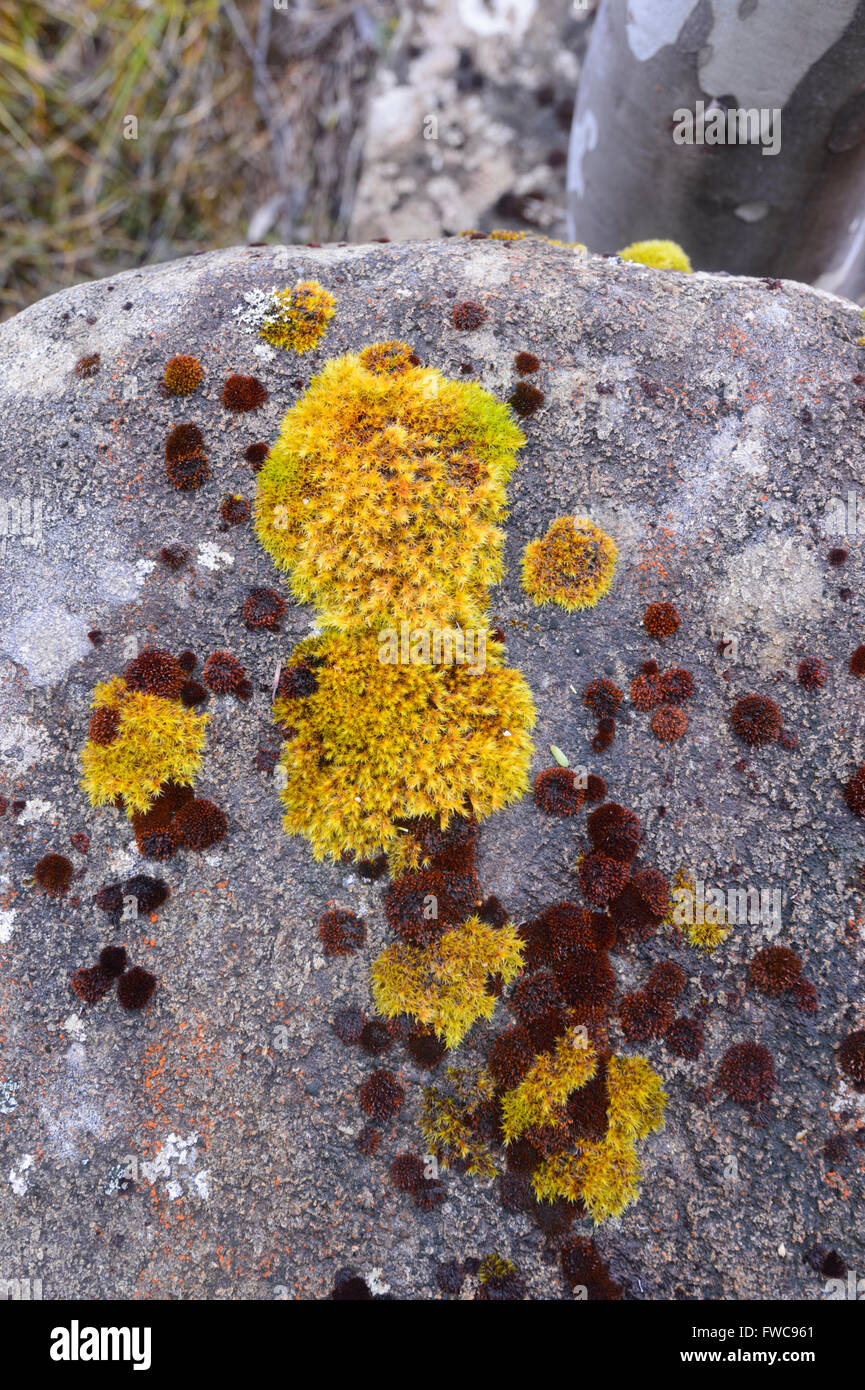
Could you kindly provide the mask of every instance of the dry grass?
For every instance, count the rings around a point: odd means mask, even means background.
[[[271,236],[285,241],[338,237],[348,221],[358,161],[365,78],[386,39],[389,0],[357,6],[323,2],[276,11],[268,0],[30,0],[0,14],[0,218],[0,318],[66,285],[191,251]]]

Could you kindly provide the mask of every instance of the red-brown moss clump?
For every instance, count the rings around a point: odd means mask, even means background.
[[[665,704],[660,706],[653,715],[651,721],[651,729],[658,741],[666,743],[676,741],[686,733],[688,728],[688,717],[684,710],[674,705]]]
[[[78,969],[70,976],[69,983],[72,990],[83,1002],[91,1006],[98,1002],[107,993],[111,985],[111,977],[97,965],[92,967]]]
[[[797,672],[797,679],[800,685],[809,690],[817,689],[825,686],[828,675],[827,667],[823,661],[816,657],[805,657],[798,663]]]
[[[75,363],[74,370],[75,375],[80,379],[88,379],[94,376],[98,372],[100,364],[100,354],[94,353],[83,356]]]
[[[235,694],[240,698],[247,699],[251,693],[251,686],[246,676],[245,670],[239,660],[226,651],[218,650],[209,655],[203,667],[202,678],[205,685],[213,692],[219,694]]]
[[[587,801],[594,804],[600,803],[605,799],[607,792],[607,784],[603,777],[593,773],[589,773],[587,779],[587,784],[585,790],[585,796]]]
[[[584,790],[577,784],[575,771],[568,768],[557,767],[543,770],[536,778],[534,786],[534,797],[536,805],[547,814],[560,817],[569,817],[577,814],[584,801]]]
[[[186,674],[175,657],[170,652],[146,646],[125,668],[123,676],[129,691],[138,691],[171,699],[177,699],[187,678]]]
[[[748,746],[761,746],[777,740],[782,730],[782,716],[778,705],[769,697],[752,694],[741,698],[734,706],[731,713],[731,721],[734,732]]]
[[[397,1155],[392,1162],[389,1169],[390,1178],[395,1187],[401,1191],[414,1192],[425,1180],[425,1172],[424,1161],[419,1155],[409,1152],[404,1152]]]
[[[164,880],[144,875],[135,875],[122,884],[122,895],[136,897],[138,915],[148,915],[158,910],[169,897],[169,889]]]
[[[103,947],[99,954],[98,961],[99,967],[111,980],[122,974],[126,968],[127,962],[127,953],[125,947],[121,945]]]
[[[525,375],[532,374],[538,371],[540,366],[540,361],[535,355],[527,351],[519,351],[514,356],[514,362],[516,369],[520,375]]]
[[[119,710],[104,707],[95,711],[89,722],[88,736],[90,741],[100,746],[108,746],[115,738],[119,729],[120,717]]]
[[[275,631],[280,631],[280,620],[284,615],[286,606],[285,601],[276,591],[267,587],[256,587],[251,590],[244,601],[242,615],[248,629]]]
[[[630,868],[628,863],[597,850],[594,850],[584,856],[579,862],[577,870],[581,889],[587,901],[596,906],[604,906],[622,892],[630,876]]]
[[[662,701],[668,704],[678,705],[690,698],[693,692],[693,679],[690,672],[683,668],[671,668],[660,676],[659,681],[660,693]]]
[[[716,1080],[729,1099],[746,1108],[753,1108],[768,1101],[777,1084],[772,1055],[765,1046],[750,1040],[731,1047],[724,1053]]]
[[[261,407],[267,399],[267,390],[257,378],[240,374],[231,374],[226,379],[221,397],[223,406],[230,411],[238,413],[248,412]]]
[[[388,924],[404,941],[420,946],[431,944],[449,927],[462,925],[475,910],[482,896],[481,884],[473,870],[466,873],[446,873],[438,868],[408,872],[389,885],[384,896],[384,906]]]
[[[65,895],[71,882],[74,870],[71,862],[66,856],[55,853],[47,853],[36,863],[34,870],[34,879],[39,888],[50,896],[57,897]]]
[[[529,1035],[523,1027],[515,1026],[497,1035],[490,1047],[486,1063],[488,1069],[498,1087],[503,1091],[511,1089],[520,1083],[534,1061],[535,1055],[535,1048]]]
[[[664,1032],[664,1041],[669,1051],[674,1055],[691,1061],[701,1055],[704,1042],[704,1030],[702,1022],[695,1018],[683,1016],[675,1019]]]
[[[184,422],[173,429],[166,439],[165,450],[166,471],[170,480],[178,490],[195,490],[209,477],[208,461],[204,449],[204,440],[200,427],[190,422]]]
[[[849,1080],[857,1092],[865,1093],[865,1029],[861,1029],[850,1034],[842,1041],[837,1050],[837,1058],[840,1069]]]
[[[236,525],[245,523],[250,517],[250,503],[238,494],[229,494],[224,497],[220,507],[220,518],[228,525]]]
[[[672,961],[662,961],[655,964],[649,976],[645,988],[647,995],[651,998],[669,1001],[676,999],[686,986],[687,978],[683,969],[676,963]]]
[[[363,946],[366,936],[365,922],[348,909],[331,909],[322,914],[318,923],[317,932],[327,956],[340,956],[352,954]]]
[[[195,798],[188,802],[177,812],[171,823],[171,831],[179,845],[189,850],[202,851],[211,847],[223,839],[227,831],[227,819],[224,812],[210,800],[202,798]]]
[[[865,674],[865,645],[859,645],[851,655],[849,662],[849,667],[850,671],[855,677],[860,678]]]
[[[394,1074],[385,1070],[380,1070],[373,1073],[360,1088],[359,1096],[362,1109],[374,1120],[385,1121],[395,1114],[401,1106],[405,1097],[404,1087]]]
[[[156,988],[157,978],[141,966],[135,966],[120,976],[117,985],[117,997],[122,1006],[128,1010],[139,1010],[144,1008],[150,1001]]]
[[[631,687],[631,698],[634,705],[640,712],[648,712],[655,708],[662,700],[660,675],[656,671],[652,673],[641,673],[633,681]]]
[[[457,303],[454,307],[452,313],[452,320],[456,329],[463,331],[470,331],[478,329],[488,318],[487,312],[478,302],[468,300]]]
[[[776,996],[794,988],[801,976],[801,962],[797,954],[788,947],[777,945],[763,948],[756,953],[749,965],[749,982],[758,991],[769,996]]]
[[[633,859],[640,842],[642,828],[635,812],[614,802],[608,802],[594,810],[588,815],[586,825],[593,848],[615,859],[627,862]]]
[[[644,1042],[661,1035],[671,1023],[673,1010],[669,1001],[650,996],[645,992],[633,992],[624,995],[620,1003],[619,1016],[623,1033],[630,1043]]]
[[[661,642],[675,633],[680,625],[680,619],[676,609],[671,603],[663,601],[650,603],[646,609],[643,620],[645,629],[652,637]]]
[[[597,678],[590,682],[583,695],[583,703],[588,708],[599,718],[614,718],[623,700],[623,692],[611,680],[604,678]]]
[[[849,809],[859,817],[865,817],[865,764],[862,764],[847,784],[844,793]]]
[[[193,355],[178,354],[171,358],[166,365],[163,378],[164,384],[168,391],[175,395],[186,396],[195,391],[203,379],[204,373],[201,364]]]

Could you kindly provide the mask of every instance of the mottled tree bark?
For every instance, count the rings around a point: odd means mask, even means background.
[[[857,299],[865,295],[865,0],[620,0],[601,0],[580,84],[571,135],[568,190],[572,235],[595,251],[615,251],[636,240],[662,236],[680,242],[698,269],[793,278]],[[732,109],[766,111],[761,136],[751,143],[709,143],[713,131]],[[698,112],[699,101],[706,107],[705,143],[679,143],[688,125],[676,111]],[[772,132],[772,111],[781,111]]]

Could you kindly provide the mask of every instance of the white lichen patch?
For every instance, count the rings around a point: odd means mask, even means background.
[[[4,910],[0,912],[0,944],[5,944],[10,941],[14,930],[14,922],[16,914],[14,910]]]
[[[58,809],[51,803],[38,797],[34,797],[27,800],[24,808],[18,817],[18,824],[29,824],[52,819],[58,815]]]
[[[85,1043],[87,1035],[86,1030],[83,1020],[76,1014],[72,1012],[63,1022],[61,1026],[64,1031],[70,1035],[76,1043]]]
[[[10,718],[4,720],[0,732],[0,760],[18,771],[22,772],[44,760],[45,751],[49,743],[48,734],[43,727],[25,718]]]
[[[24,1175],[32,1168],[34,1160],[32,1155],[24,1154],[12,1167],[8,1176],[9,1183],[14,1193],[19,1196],[25,1195],[29,1187],[29,1183]]]
[[[0,1081],[0,1114],[12,1114],[17,1108],[17,1097],[18,1083],[10,1079]]]
[[[750,544],[726,561],[726,578],[709,598],[709,617],[720,627],[733,633],[751,631],[769,638],[775,652],[789,632],[790,640],[797,639],[804,626],[813,627],[820,619],[823,602],[824,579],[815,553],[807,550],[792,537],[775,534]]]
[[[200,565],[209,570],[214,572],[233,566],[235,557],[228,552],[221,550],[215,542],[204,541],[199,543],[198,556],[198,561]]]

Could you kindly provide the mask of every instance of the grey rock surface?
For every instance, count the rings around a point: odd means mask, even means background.
[[[861,1134],[865,1104],[840,1077],[833,1051],[862,1020],[862,829],[840,792],[865,755],[863,692],[846,663],[865,632],[861,543],[849,511],[845,535],[827,536],[826,512],[860,486],[864,434],[858,307],[799,285],[658,272],[544,244],[455,241],[428,244],[226,250],[78,287],[36,304],[0,328],[0,430],[5,528],[0,586],[0,837],[0,1278],[42,1280],[43,1298],[323,1298],[340,1266],[351,1266],[400,1298],[436,1298],[436,1263],[499,1250],[521,1266],[533,1299],[566,1296],[553,1255],[527,1215],[507,1216],[492,1185],[449,1173],[445,1206],[422,1215],[387,1180],[391,1157],[419,1143],[416,1116],[426,1079],[395,1044],[385,1060],[406,1079],[408,1100],[371,1160],[357,1153],[358,1086],[377,1063],[336,1040],[329,1023],[342,1004],[370,1009],[369,965],[386,940],[380,885],[364,884],[350,865],[316,865],[305,840],[284,835],[274,778],[254,766],[259,745],[273,743],[269,701],[275,666],[312,627],[314,611],[294,604],[249,525],[223,529],[218,508],[226,492],[255,493],[245,447],[274,438],[280,420],[325,359],[383,338],[407,338],[424,361],[456,376],[464,363],[499,398],[513,392],[515,351],[535,352],[546,402],[524,425],[528,440],[511,484],[504,583],[493,594],[493,614],[534,693],[538,715],[532,775],[551,764],[550,743],[607,779],[610,795],[639,813],[648,861],[713,885],[782,891],[781,924],[740,924],[710,958],[669,930],[614,960],[622,991],[640,986],[654,960],[675,958],[689,975],[683,1013],[707,999],[705,1054],[685,1063],[654,1042],[644,1049],[669,1091],[666,1128],[643,1144],[641,1200],[596,1237],[630,1298],[820,1299],[825,1282],[802,1259],[816,1241],[838,1250],[853,1270],[864,1271],[862,1146],[833,1169],[821,1147],[837,1130]],[[172,895],[157,917],[125,920],[116,935],[91,898],[102,885],[144,869],[124,816],[90,809],[78,782],[92,689],[147,643],[199,654],[225,647],[242,659],[255,688],[248,704],[216,696],[198,790],[227,809],[230,834],[214,851],[177,857],[161,868]],[[521,922],[548,902],[579,896],[574,871],[585,822],[546,819],[528,797],[482,827],[480,877]],[[533,606],[519,584],[521,551],[557,514],[586,512],[615,538],[621,555],[612,594],[583,615]],[[627,699],[609,752],[592,753],[593,723],[580,698],[589,678],[607,674],[625,690],[647,657],[694,673],[687,737],[663,746]],[[337,315],[312,355],[261,358],[242,317],[245,293],[315,277],[338,297]],[[151,1007],[129,1015],[110,997],[88,1010],[70,992],[67,977],[115,938],[160,978]],[[752,1036],[772,1049],[779,1083],[761,1128],[711,1086],[726,1047]],[[748,959],[773,936],[795,947],[820,995],[814,1015],[746,989]],[[732,736],[728,711],[741,694],[771,694],[799,747],[747,750]],[[163,438],[183,418],[204,431],[212,478],[197,493],[175,493],[163,473]],[[322,957],[314,921],[329,903],[364,915],[368,942],[359,954],[336,962]],[[252,585],[276,586],[290,599],[281,634],[247,632],[239,610]],[[201,391],[179,403],[157,389],[165,361],[178,350],[196,353],[207,373]],[[261,376],[270,398],[256,414],[231,416],[219,404],[223,378],[233,369]],[[70,855],[77,874],[66,898],[51,900],[32,886],[32,866],[49,849]],[[683,619],[661,651],[641,626],[647,601],[672,599]],[[826,660],[829,683],[816,693],[799,687],[795,667],[806,654]],[[477,332],[454,330],[452,305],[476,298],[490,315]],[[189,549],[186,566],[172,573],[157,558],[169,542]],[[80,381],[73,364],[97,351],[99,373]],[[846,566],[830,567],[829,545],[848,545]],[[481,1024],[459,1056],[479,1056]],[[85,855],[69,844],[82,831],[91,839]]]

